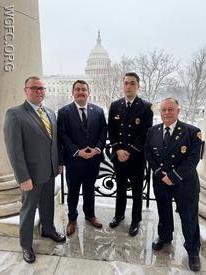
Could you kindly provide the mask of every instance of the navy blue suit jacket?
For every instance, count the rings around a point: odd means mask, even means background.
[[[74,155],[77,151],[87,147],[88,146],[92,148],[98,147],[102,152],[105,146],[107,134],[107,129],[105,117],[103,109],[94,104],[88,103],[87,108],[87,129],[84,128],[83,124],[76,106],[74,102],[65,106],[59,110],[58,115],[57,123],[58,131],[58,137],[59,147],[63,149],[64,162],[65,166],[70,161],[75,159]],[[99,161],[103,160],[103,153],[99,154],[94,157]]]

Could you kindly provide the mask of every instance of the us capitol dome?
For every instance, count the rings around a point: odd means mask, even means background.
[[[107,74],[110,72],[111,68],[111,59],[110,59],[108,54],[104,47],[102,46],[101,41],[100,31],[98,31],[98,35],[96,45],[91,51],[88,58],[87,63],[85,70],[85,74],[90,76],[103,75]]]

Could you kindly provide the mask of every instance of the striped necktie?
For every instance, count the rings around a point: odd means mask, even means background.
[[[37,111],[47,131],[50,137],[51,139],[52,137],[52,131],[51,124],[47,116],[47,115],[42,107],[40,107]]]

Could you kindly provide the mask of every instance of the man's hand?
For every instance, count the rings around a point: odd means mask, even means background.
[[[118,159],[120,162],[124,162],[128,160],[130,155],[130,153],[128,151],[124,150],[120,150],[122,149],[118,150],[117,149],[117,153],[116,151]]]
[[[170,186],[175,184],[173,184],[173,183],[166,174],[167,173],[163,173],[166,175],[162,178],[162,181],[166,184]]]
[[[99,150],[98,150],[94,148],[89,147],[79,150],[78,156],[79,156],[85,159],[89,159],[93,157],[98,154],[100,154]]]
[[[33,189],[33,184],[31,179],[28,180],[21,183],[20,184],[20,189],[23,191],[29,191]]]
[[[85,159],[88,159],[88,153],[85,152],[87,148],[86,148],[79,150],[78,155],[78,156],[83,158]]]

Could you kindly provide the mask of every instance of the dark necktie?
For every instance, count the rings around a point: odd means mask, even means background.
[[[129,115],[130,114],[131,106],[131,102],[128,101],[126,104],[126,115]]]
[[[87,129],[87,118],[85,112],[85,108],[79,108],[82,112],[82,121],[85,129],[86,127]]]
[[[131,107],[131,102],[128,101],[127,104],[127,109],[129,110]]]
[[[165,148],[166,146],[167,148],[170,140],[170,127],[166,127],[165,129],[164,140],[163,140]]]

